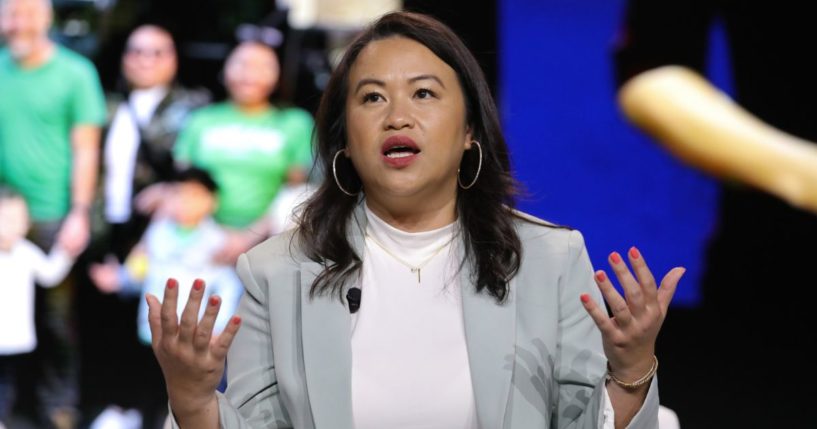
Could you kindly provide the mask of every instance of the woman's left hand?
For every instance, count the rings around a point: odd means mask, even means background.
[[[600,270],[595,273],[595,280],[609,306],[612,316],[601,306],[586,294],[581,296],[582,303],[602,333],[603,347],[612,372],[617,378],[627,381],[635,381],[648,372],[652,366],[656,339],[679,281],[686,270],[681,267],[672,268],[663,278],[659,287],[638,249],[633,246],[628,253],[628,258],[635,274],[635,278],[617,251],[610,254],[608,260],[624,292],[624,298],[619,294],[604,271]]]

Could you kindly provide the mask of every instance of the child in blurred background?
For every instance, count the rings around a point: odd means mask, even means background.
[[[226,324],[240,297],[242,286],[232,267],[213,263],[213,255],[223,245],[225,234],[212,218],[216,205],[217,186],[208,173],[198,168],[189,168],[179,173],[164,208],[151,223],[143,239],[130,254],[123,265],[110,260],[104,264],[96,264],[91,267],[91,276],[99,289],[106,293],[141,294],[149,293],[162,295],[167,279],[172,278],[178,280],[180,291],[179,315],[183,309],[182,296],[186,297],[195,279],[204,279],[209,294],[218,294],[222,299],[222,312],[216,324],[216,333]],[[139,337],[145,344],[150,345],[150,333],[147,317],[147,307],[143,304],[139,312]]]
[[[0,272],[2,276],[0,283],[0,427],[7,423],[11,413],[16,393],[15,382],[16,367],[35,350],[37,343],[34,317],[35,307],[35,282],[46,287],[54,287],[65,278],[73,264],[74,257],[56,245],[48,256],[35,245],[25,238],[30,226],[30,222],[27,205],[22,196],[9,188],[0,186]]]
[[[196,168],[189,168],[180,172],[171,186],[168,198],[152,220],[142,240],[127,257],[124,264],[119,264],[113,256],[103,264],[95,264],[90,267],[90,277],[102,292],[129,295],[150,293],[161,297],[168,278],[175,278],[178,282],[180,294],[178,310],[180,316],[195,279],[205,280],[208,295],[218,294],[223,302],[214,329],[215,334],[220,333],[237,307],[243,287],[232,266],[214,263],[212,256],[222,248],[227,235],[215,222],[212,217],[217,205],[217,185],[206,171]],[[143,406],[142,414],[166,410],[166,401],[161,383],[161,374],[157,373],[158,385],[154,388],[146,388],[145,396],[150,405]],[[138,333],[140,341],[147,345],[152,344],[146,303],[142,298],[138,315]],[[146,416],[144,427],[149,427],[158,418]],[[104,415],[110,417],[113,412],[109,408]],[[200,316],[205,311],[202,305]]]

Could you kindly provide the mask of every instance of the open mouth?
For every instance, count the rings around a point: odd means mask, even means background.
[[[410,137],[403,135],[395,135],[387,138],[382,147],[382,153],[385,158],[395,160],[409,158],[421,152],[420,148]]]
[[[388,158],[403,158],[414,155],[420,152],[418,148],[407,146],[393,146],[384,151],[383,154]]]

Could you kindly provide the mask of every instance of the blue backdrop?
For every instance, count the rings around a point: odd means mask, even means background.
[[[707,240],[714,228],[718,191],[713,180],[683,165],[641,133],[626,123],[616,106],[612,59],[613,45],[623,17],[624,0],[506,0],[499,4],[500,106],[517,178],[526,186],[529,195],[520,202],[520,208],[546,219],[571,226],[583,231],[594,267],[607,269],[607,254],[615,249],[624,254],[631,245],[639,246],[657,276],[679,264],[689,269],[674,300],[675,305],[693,305],[700,299],[699,286]],[[710,62],[715,82],[726,86],[723,40],[715,30]]]

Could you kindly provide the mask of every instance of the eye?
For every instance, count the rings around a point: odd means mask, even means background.
[[[376,92],[368,92],[370,93],[366,93],[363,97],[363,103],[368,103],[375,102],[383,100],[383,96]]]
[[[432,91],[426,88],[420,88],[415,92],[415,96],[418,98],[423,99],[433,98],[437,95]]]

